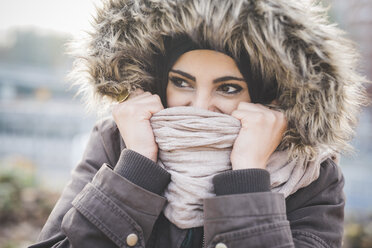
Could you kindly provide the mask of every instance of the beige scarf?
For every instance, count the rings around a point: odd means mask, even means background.
[[[233,144],[239,132],[241,126],[239,120],[228,115],[191,107],[176,107],[165,109],[153,115],[151,122],[155,138],[159,148],[158,164],[171,174],[171,180],[164,194],[168,201],[163,214],[174,224],[180,228],[189,228],[203,226],[203,199],[215,196],[212,181],[214,175],[231,169],[230,156]],[[310,161],[303,159],[288,161],[287,151],[273,152],[268,162],[267,169],[271,176],[271,191],[282,193],[286,197],[294,193],[299,189],[305,187],[318,178],[321,163],[328,158],[335,156],[326,150],[314,160]]]

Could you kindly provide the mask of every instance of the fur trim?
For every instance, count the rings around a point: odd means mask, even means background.
[[[343,37],[344,33],[326,20],[326,12],[317,2],[306,0],[227,0],[223,1],[205,0],[106,0],[102,8],[97,10],[93,31],[75,53],[76,57],[73,70],[70,75],[74,84],[79,86],[78,94],[82,94],[89,109],[109,110],[114,100],[121,92],[139,87],[146,88],[154,83],[151,67],[153,54],[165,49],[160,36],[187,33],[197,42],[209,41],[216,50],[227,47],[230,53],[237,57],[241,49],[245,49],[250,56],[252,65],[264,75],[268,77],[276,77],[279,85],[279,94],[278,101],[288,120],[288,129],[280,146],[289,148],[291,156],[307,156],[312,159],[322,146],[337,152],[351,150],[348,142],[353,136],[360,107],[366,100],[363,85],[367,80],[356,72],[357,54],[352,43]]]

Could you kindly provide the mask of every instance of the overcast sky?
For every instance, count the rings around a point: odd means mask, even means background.
[[[75,34],[80,30],[89,28],[89,20],[92,20],[91,15],[94,14],[94,3],[100,5],[100,0],[0,0],[0,36],[4,36],[6,30],[13,28],[22,28],[35,27],[64,33]]]

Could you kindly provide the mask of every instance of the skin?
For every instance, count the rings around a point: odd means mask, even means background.
[[[192,106],[230,115],[238,106],[239,102],[251,102],[247,85],[234,60],[230,57],[222,53],[210,50],[193,50],[183,54],[174,64],[168,75],[169,80],[166,92],[168,107],[183,106]]]
[[[234,60],[225,54],[211,50],[192,50],[181,55],[173,66],[168,75],[169,80],[166,91],[168,107],[183,106],[191,106],[231,115],[240,120],[242,127],[234,144],[230,158],[233,170],[255,168],[265,169],[269,158],[279,144],[287,127],[285,116],[280,112],[272,110],[260,104],[254,104],[250,102],[248,87]],[[154,113],[164,109],[159,96],[137,89],[126,101],[115,106],[112,114],[127,147],[151,159],[156,162],[158,150],[149,120]]]

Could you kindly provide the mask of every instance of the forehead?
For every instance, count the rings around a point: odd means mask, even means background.
[[[200,49],[196,50],[189,51],[181,55],[177,60],[171,69],[181,69],[186,70],[189,72],[201,73],[209,70],[225,72],[229,72],[235,74],[237,73],[240,74],[239,70],[234,59],[227,55],[223,53],[213,50]]]

